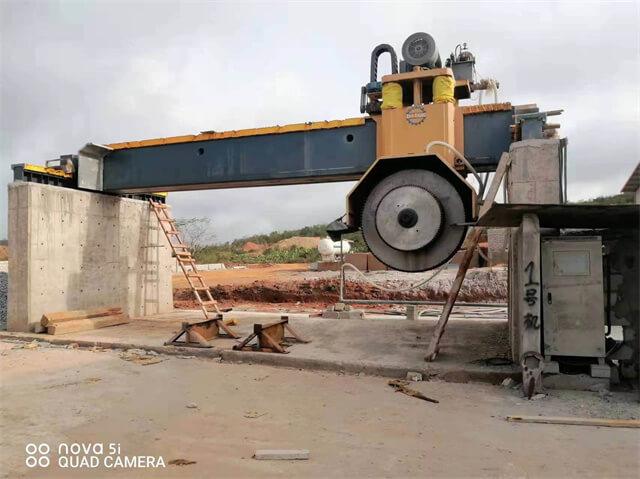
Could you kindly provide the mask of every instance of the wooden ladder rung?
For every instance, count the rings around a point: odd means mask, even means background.
[[[182,266],[183,273],[200,305],[205,318],[209,319],[209,313],[218,312],[217,302],[213,298],[210,290],[205,281],[203,276],[198,272],[195,259],[193,258],[188,246],[179,237],[180,233],[173,218],[172,219],[167,205],[150,200],[151,205],[163,231],[178,262]],[[193,279],[199,280],[201,286],[195,286]],[[172,239],[178,237],[178,242],[173,244]],[[205,292],[204,299],[199,292]],[[214,307],[213,311],[208,310],[209,307]],[[159,214],[163,211],[164,215]]]

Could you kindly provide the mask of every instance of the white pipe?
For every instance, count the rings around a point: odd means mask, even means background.
[[[426,145],[426,153],[429,154],[433,146],[443,146],[447,148],[453,152],[457,157],[461,159],[467,168],[469,169],[476,179],[478,183],[478,196],[481,200],[484,195],[484,190],[483,183],[479,174],[471,164],[459,151],[449,144],[443,141],[432,141]]]

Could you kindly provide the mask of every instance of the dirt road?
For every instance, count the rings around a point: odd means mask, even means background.
[[[209,360],[171,358],[146,366],[124,361],[114,352],[96,352],[54,348],[12,349],[16,344],[1,342],[0,362],[2,378],[0,397],[0,469],[5,477],[255,477],[636,477],[639,464],[638,449],[640,430],[506,423],[506,414],[627,417],[637,413],[637,405],[630,396],[617,393],[607,402],[594,393],[556,392],[538,401],[524,401],[517,391],[487,384],[415,383],[414,388],[441,401],[435,405],[393,391],[382,378],[333,374],[220,363]],[[164,462],[183,458],[195,464],[154,469],[59,469],[57,452],[49,455],[53,465],[45,469],[28,469],[25,465],[25,445],[30,442],[55,446],[61,443],[118,443],[123,455],[162,456]],[[251,458],[255,449],[310,449],[309,461],[257,461]]]

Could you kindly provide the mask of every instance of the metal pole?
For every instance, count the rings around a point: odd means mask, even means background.
[[[446,303],[443,301],[426,301],[404,300],[375,300],[343,299],[342,297],[340,302],[347,304],[405,304],[428,305],[441,306]],[[456,306],[490,307],[507,307],[507,303],[478,303],[456,302]]]
[[[344,258],[343,249],[342,236],[340,236],[340,283],[339,298],[339,302],[343,302],[344,294],[344,285],[345,279],[344,274],[345,276],[344,269]]]

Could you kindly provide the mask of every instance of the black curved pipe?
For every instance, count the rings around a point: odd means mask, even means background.
[[[380,44],[374,48],[371,54],[370,82],[376,82],[377,80],[378,59],[381,54],[387,52],[391,55],[391,66],[392,74],[398,74],[398,65],[397,56],[395,51],[391,45],[387,44]]]

